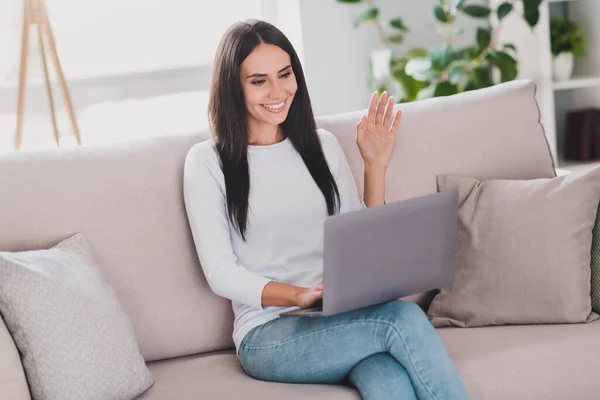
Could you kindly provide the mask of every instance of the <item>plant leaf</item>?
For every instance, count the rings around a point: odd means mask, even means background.
[[[393,76],[395,80],[399,83],[401,88],[404,93],[404,101],[412,101],[416,98],[418,93],[421,88],[421,83],[410,76],[403,70],[405,69],[401,69],[393,72]]]
[[[404,57],[393,57],[391,60],[391,65],[392,69],[396,70],[397,69],[404,69],[405,66],[408,61],[408,58]]]
[[[429,55],[429,50],[424,48],[413,48],[409,50],[408,49],[407,56],[410,58],[425,58]]]
[[[458,60],[472,60],[478,57],[481,52],[478,47],[474,46],[470,46],[470,47],[463,48],[455,52],[455,59]]]
[[[524,17],[526,21],[529,25],[532,28],[536,26],[538,22],[540,17],[540,13],[538,9],[536,9],[529,12],[524,12]]]
[[[499,69],[501,74],[501,81],[505,82],[514,80],[518,74],[518,68],[517,61],[511,56],[509,54],[502,51],[494,51],[490,53],[490,56],[496,65]]]
[[[468,5],[461,9],[461,11],[468,15],[472,17],[479,18],[485,18],[489,16],[491,12],[490,8],[485,6],[477,5]]]
[[[435,16],[438,21],[442,23],[448,23],[448,18],[444,9],[441,5],[435,5],[433,9],[434,13]]]
[[[467,61],[459,61],[454,63],[449,73],[449,81],[452,83],[457,84],[467,77],[467,72],[465,68],[471,62]]]
[[[471,77],[474,81],[475,85],[479,88],[483,88],[488,87],[493,85],[492,72],[490,67],[486,65],[480,65],[474,69]]]
[[[491,30],[489,29],[481,28],[477,28],[477,31],[476,36],[477,42],[480,52],[482,52],[486,49],[487,49],[491,42]]]
[[[428,58],[411,58],[407,63],[405,69],[406,74],[418,80],[425,81],[430,79],[435,76],[435,72],[432,69],[432,61]]]
[[[362,22],[368,21],[372,21],[377,19],[379,15],[379,8],[375,7],[367,9],[362,15],[361,14],[355,22],[354,25],[356,27]]]
[[[500,21],[512,12],[513,8],[513,7],[512,3],[507,2],[503,2],[498,8],[497,11],[498,20]]]
[[[464,89],[463,89],[465,92],[468,91],[479,89],[474,79],[473,78],[469,78],[466,83]]]
[[[523,4],[524,16],[523,14],[525,20],[531,28],[535,27],[539,21],[540,15],[539,7],[542,1],[543,0],[522,0]]]
[[[453,95],[458,93],[458,89],[457,85],[447,81],[443,81],[436,84],[434,90],[433,96],[436,97],[448,96]]]
[[[410,30],[404,25],[403,21],[399,18],[395,18],[389,21],[390,26],[391,26],[402,31],[407,32]]]
[[[459,11],[462,8],[465,2],[465,0],[458,0],[456,4],[456,7]]]
[[[399,44],[403,43],[405,37],[401,34],[396,34],[398,35],[391,35],[387,37],[388,41],[395,44]]]
[[[451,64],[455,57],[455,54],[453,50],[450,46],[443,46],[445,47],[435,48],[430,51],[431,59],[431,68],[437,71],[442,71],[446,69]]]
[[[515,45],[513,44],[507,43],[509,44],[504,44],[504,49],[509,49],[515,51],[513,52],[517,52],[517,49]]]

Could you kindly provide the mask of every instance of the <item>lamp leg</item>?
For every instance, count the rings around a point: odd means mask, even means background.
[[[45,36],[49,45],[49,52],[58,76],[58,81],[67,109],[67,113],[71,122],[73,133],[76,139],[78,145],[82,145],[81,137],[75,116],[73,105],[71,99],[57,51],[56,45],[45,5],[43,0],[40,0],[40,15],[43,20],[43,25],[45,32]]]
[[[45,31],[45,22],[42,16],[40,4],[39,2],[36,11],[36,17],[38,35],[41,55],[42,59],[45,78],[45,82],[49,103],[54,134],[57,147],[60,147],[60,137],[56,118],[56,114],[54,102],[48,68],[47,57],[43,35]]]
[[[23,24],[21,48],[19,81],[17,107],[17,120],[15,136],[15,149],[18,150],[22,147],[22,134],[24,114],[24,104],[25,100],[28,59],[28,52],[29,34],[31,23],[31,7],[30,0],[24,0],[23,15]]]

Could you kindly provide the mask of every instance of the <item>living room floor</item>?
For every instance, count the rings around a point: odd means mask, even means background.
[[[157,136],[201,131],[208,126],[207,117],[208,95],[206,91],[199,91],[161,96],[144,99],[132,99],[100,103],[83,108],[76,109],[76,116],[83,145],[90,145],[112,143]],[[25,108],[22,150],[32,150],[57,148],[55,141],[49,112],[42,115],[31,115],[27,113],[27,105]],[[14,151],[16,120],[16,114],[0,115],[0,154]],[[60,134],[60,147],[64,148],[76,146],[69,119],[63,108],[57,112],[57,121]]]

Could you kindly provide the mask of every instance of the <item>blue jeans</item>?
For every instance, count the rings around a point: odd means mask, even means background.
[[[260,380],[293,383],[318,383],[325,384],[340,383],[347,378],[359,391],[365,400],[396,399],[467,400],[468,394],[452,362],[444,348],[435,330],[420,307],[412,302],[399,300],[327,317],[294,317],[278,318],[251,330],[241,342],[238,354],[243,367],[250,376]]]

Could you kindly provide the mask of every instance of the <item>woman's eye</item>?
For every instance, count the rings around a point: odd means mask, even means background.
[[[287,72],[283,74],[282,73],[281,78],[286,78],[290,76],[291,74],[291,72]]]
[[[265,81],[266,80],[263,79],[259,80],[251,81],[252,84],[255,85],[259,86],[265,83]]]

